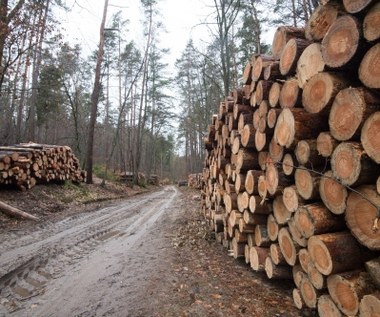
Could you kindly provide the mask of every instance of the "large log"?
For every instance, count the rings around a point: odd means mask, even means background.
[[[279,103],[280,93],[282,88],[282,84],[278,82],[274,82],[271,86],[269,93],[268,99],[269,105],[273,108],[277,107],[278,103]]]
[[[280,246],[281,251],[286,261],[290,266],[294,266],[296,264],[297,258],[297,254],[300,248],[300,246],[299,245],[295,243],[290,234],[288,228],[284,227],[279,230],[278,238],[278,242]]]
[[[40,220],[39,219],[39,218],[21,210],[10,205],[0,201],[0,210],[4,213],[12,217],[20,218],[25,219],[36,221]]]
[[[320,184],[320,178],[319,176],[315,176],[308,170],[304,168],[301,167],[296,170],[295,175],[295,183],[297,190],[298,194],[305,200],[315,200],[319,198],[320,196],[319,190]]]
[[[348,79],[342,75],[335,74],[326,72],[322,72],[314,75],[306,84],[303,91],[302,96],[302,103],[306,111],[313,113],[318,113],[323,111],[326,115],[328,113],[336,95],[337,95],[339,91],[345,88],[349,85]]]
[[[318,73],[324,71],[325,65],[322,55],[321,48],[321,44],[317,43],[313,43],[308,46],[303,52],[300,57],[297,63],[297,69],[296,71],[299,87],[303,89],[308,80]]]
[[[249,209],[252,214],[257,214],[268,215],[272,213],[273,211],[273,207],[272,202],[271,202],[267,200],[261,200],[261,196],[251,195],[249,199]]]
[[[345,224],[342,218],[338,216],[333,214],[321,203],[315,203],[313,204],[305,205],[299,208],[296,212],[294,218],[296,226],[305,238],[309,238],[314,235],[331,232],[336,232],[345,229]]]
[[[372,172],[376,170],[377,166],[366,154],[359,142],[341,142],[334,151],[331,160],[331,166],[334,177],[341,181],[343,185],[355,185],[375,183],[378,175]]]
[[[359,271],[353,271],[344,273],[331,275],[327,279],[327,285],[329,293],[333,300],[337,306],[345,315],[350,316],[355,316],[359,311],[359,307],[361,298],[365,295],[370,294],[376,290],[375,286],[372,282],[370,277],[367,272]]]
[[[270,246],[270,256],[272,260],[275,265],[283,265],[287,264],[285,259],[281,251],[280,247],[278,243],[272,243]]]
[[[360,136],[360,130],[365,120],[373,113],[380,108],[378,106],[380,103],[380,98],[364,88],[353,88],[349,87],[340,91],[335,98],[329,116],[329,123],[330,131],[333,137],[338,140],[341,141],[352,139],[358,140]]]
[[[353,15],[344,15],[337,18],[331,26],[322,41],[322,55],[326,65],[333,68],[338,68],[344,66],[356,67],[363,52],[363,43],[360,43],[361,31],[361,26],[358,20]]]
[[[380,111],[379,111],[372,114],[365,122],[361,131],[361,142],[364,149],[369,157],[374,161],[380,165],[380,142],[378,141],[378,137],[380,133]]]
[[[380,58],[380,43],[377,43],[368,50],[362,60],[359,67],[359,78],[366,87],[376,89],[380,89],[380,72],[378,68],[378,61]]]
[[[284,48],[287,42],[292,38],[304,38],[304,30],[305,29],[288,26],[280,26],[282,27],[278,27],[274,35],[272,45],[272,55],[274,59],[279,59]]]
[[[350,13],[357,13],[362,11],[367,7],[374,1],[372,0],[354,0],[356,1],[348,0],[343,0],[343,4],[345,8],[346,11]]]
[[[328,171],[321,177],[320,181],[319,190],[320,196],[323,202],[331,212],[337,215],[344,214],[346,207],[346,201],[348,196],[348,192],[346,187],[342,185],[334,179],[332,171]]]
[[[243,147],[248,148],[255,148],[255,129],[253,126],[253,124],[246,124],[243,129],[241,136],[241,143]]]
[[[330,26],[334,23],[338,16],[339,10],[338,6],[334,3],[329,3],[327,4],[318,6],[312,13],[306,24],[305,29],[305,37],[310,40],[321,41],[326,34]]]
[[[257,152],[253,152],[246,149],[240,149],[237,155],[236,170],[239,171],[245,171],[253,169],[259,168]]]
[[[270,252],[269,248],[263,248],[255,246],[251,248],[250,249],[250,262],[251,268],[255,271],[264,271],[265,269],[265,261]]]
[[[289,108],[300,107],[302,98],[300,89],[298,84],[298,80],[294,78],[290,78],[285,81],[286,82],[282,85],[279,98],[279,103],[282,108]]]
[[[292,270],[289,266],[283,265],[275,265],[269,256],[268,255],[265,261],[265,270],[266,274],[269,279],[288,279],[288,280],[292,279],[293,275],[292,274]]]
[[[301,282],[300,287],[300,289],[301,295],[307,307],[312,308],[316,308],[317,306],[317,302],[320,295],[320,292],[316,290],[310,281],[307,277],[304,277]]]
[[[357,188],[355,192],[350,193],[347,200],[347,208],[345,214],[347,225],[351,232],[361,244],[373,250],[380,250],[380,232],[373,221],[379,218],[380,195],[378,194],[374,185],[370,186],[368,185]]]
[[[374,41],[380,38],[380,2],[376,2],[367,13],[364,19],[363,24],[363,34],[366,40],[370,41]]]
[[[250,194],[258,194],[257,185],[258,179],[259,177],[264,175],[264,172],[260,170],[248,170],[246,174],[245,183],[245,190]]]
[[[318,302],[318,312],[319,316],[338,317],[342,317],[342,314],[335,304],[330,295],[324,294],[319,297]]]
[[[319,133],[319,129],[323,130],[327,127],[327,121],[325,116],[319,114],[309,113],[304,110],[306,109],[298,108],[291,109],[285,108],[278,117],[274,133],[274,138],[275,142],[280,145],[289,148],[295,147],[298,141],[302,139],[312,139],[317,137]],[[318,129],[314,128],[317,126],[320,128]]]
[[[302,53],[309,44],[311,44],[311,41],[304,39],[297,38],[293,38],[288,41],[282,51],[280,58],[280,71],[283,76],[288,75],[292,75],[296,72],[297,62],[300,57]]]
[[[343,232],[329,233],[311,236],[308,241],[308,251],[316,268],[323,274],[327,276],[335,273],[339,273],[356,269],[361,268],[366,260],[366,256],[356,239],[347,231],[343,231]],[[351,259],[353,260],[346,260]]]

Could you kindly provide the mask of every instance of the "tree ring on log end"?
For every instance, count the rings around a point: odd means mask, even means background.
[[[366,120],[363,126],[361,133],[361,139],[362,145],[368,156],[372,158],[376,163],[380,164],[380,139],[379,135],[380,131],[380,112],[375,112]]]
[[[346,208],[346,202],[348,194],[346,187],[340,184],[331,178],[333,176],[332,171],[329,171],[324,174],[325,177],[321,177],[319,189],[321,198],[323,202],[329,210],[333,213],[337,215],[344,213]]]
[[[323,241],[319,240],[318,236],[313,236],[309,238],[308,243],[308,250],[311,257],[316,267],[321,273],[325,275],[329,275],[332,271],[333,270],[333,266],[331,256],[329,251]]]
[[[365,86],[376,89],[380,89],[380,66],[379,68],[380,60],[380,43],[378,43],[370,48],[364,56],[360,64],[359,69],[359,78]]]

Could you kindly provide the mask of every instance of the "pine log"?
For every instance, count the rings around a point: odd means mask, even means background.
[[[329,116],[329,123],[330,131],[333,137],[338,140],[341,141],[352,139],[358,140],[360,136],[360,130],[365,120],[374,112],[379,109],[378,105],[380,104],[380,98],[364,88],[353,88],[349,87],[339,92],[336,97],[332,106]]]
[[[274,140],[278,144],[287,148],[291,148],[295,146],[300,139],[309,139],[316,138],[319,133],[319,130],[324,130],[327,126],[327,121],[325,116],[319,114],[307,113],[304,109],[300,108],[296,108],[292,109],[285,108],[278,117],[275,129],[274,136]],[[317,126],[319,129],[314,128]]]
[[[290,176],[292,176],[298,166],[298,164],[293,153],[286,153],[283,158],[282,163],[282,169],[285,175]]]
[[[308,269],[307,274],[310,281],[316,290],[323,290],[327,288],[327,278],[318,271],[313,264],[308,267]]]
[[[245,243],[240,243],[235,239],[237,238],[233,238],[232,241],[232,246],[233,256],[235,259],[244,257],[245,255]]]
[[[304,29],[294,27],[286,26],[280,26],[282,27],[278,27],[274,35],[272,45],[272,55],[274,59],[279,59],[284,48],[287,42],[292,38],[304,38]]]
[[[307,46],[311,44],[311,41],[305,39],[293,38],[288,41],[282,51],[280,58],[280,66],[279,64],[281,74],[285,76],[286,75],[294,75],[296,70],[297,65],[297,61],[298,61],[302,53]]]
[[[320,177],[318,176],[313,176],[313,175],[309,170],[300,167],[296,170],[295,175],[295,184],[298,194],[305,200],[315,200],[319,198],[320,196],[319,190],[320,184]]]
[[[264,271],[265,269],[265,261],[268,256],[270,251],[269,248],[263,248],[255,246],[250,249],[250,262],[251,268],[255,271]]]
[[[223,199],[225,207],[227,213],[229,213],[233,210],[236,210],[238,206],[237,205],[237,195],[236,193],[226,194],[228,193],[224,194]]]
[[[300,310],[305,306],[304,302],[302,298],[300,290],[298,288],[294,288],[292,292],[292,295],[293,301],[296,307]]]
[[[241,133],[243,129],[246,124],[252,124],[253,122],[253,117],[252,112],[248,113],[241,113],[238,120],[238,129],[237,129],[239,133]]]
[[[261,200],[260,196],[252,195],[251,195],[249,199],[249,209],[252,214],[256,214],[267,215],[271,214],[273,211],[273,207],[272,203],[267,200]]]
[[[243,192],[238,194],[237,201],[238,206],[238,210],[241,212],[245,212],[243,211],[248,208],[249,204],[249,194],[245,191]]]
[[[240,234],[244,234],[244,241],[241,242],[247,242],[248,237],[246,236],[249,234],[253,234],[255,230],[255,224],[247,223],[246,223],[244,218],[244,214],[243,213],[243,218],[240,218],[239,221],[238,232],[239,230]],[[235,235],[236,236],[237,236],[236,232]],[[249,213],[248,210],[247,213]]]
[[[281,251],[287,263],[291,266],[295,265],[297,261],[297,254],[300,247],[299,245],[295,243],[290,234],[288,228],[284,227],[279,230],[278,238],[278,242],[280,246]]]
[[[271,241],[277,241],[279,229],[279,225],[276,220],[274,216],[271,214],[270,214],[267,219],[267,229],[268,235]]]
[[[297,227],[301,233],[305,238],[309,238],[313,235],[323,234],[321,233],[336,232],[345,229],[345,224],[342,218],[338,216],[333,214],[321,203],[315,203],[302,206],[296,212],[294,217],[295,223]]]
[[[246,174],[240,173],[241,174],[237,174],[235,180],[235,192],[240,193],[244,191],[245,191],[245,186]]]
[[[318,135],[317,140],[317,148],[318,152],[322,157],[327,158],[331,156],[334,150],[339,143],[336,139],[333,138],[330,132],[322,132]]]
[[[270,129],[274,129],[277,119],[277,117],[281,112],[283,110],[279,109],[270,109],[267,114],[267,127]]]
[[[324,294],[319,297],[318,302],[318,312],[319,316],[334,317],[343,317],[342,313],[341,312],[337,307],[332,299],[330,295]]]
[[[271,86],[269,93],[268,98],[269,105],[273,108],[277,107],[279,103],[280,94],[281,92],[282,86],[283,85],[278,82],[274,82]]]
[[[380,257],[378,257],[376,258],[366,262],[365,265],[366,270],[371,277],[373,282],[377,287],[378,288],[380,289]]]
[[[322,55],[326,65],[333,68],[338,68],[343,66],[350,67],[356,67],[357,63],[363,52],[363,43],[360,42],[361,34],[361,26],[358,20],[353,15],[344,15],[337,18],[328,30],[322,41]]]
[[[380,144],[379,140],[380,126],[380,111],[379,111],[372,114],[365,122],[361,131],[361,143],[368,156],[374,161],[380,165]]]
[[[312,139],[310,140],[302,140],[298,142],[295,150],[295,154],[299,164],[314,169],[320,166],[321,166],[325,167],[327,162],[325,158],[320,155],[319,155],[317,147],[317,141],[316,139]]]
[[[366,40],[369,41],[374,41],[380,38],[380,2],[376,2],[370,9],[367,13],[364,19],[363,24],[363,34]]]
[[[268,100],[269,93],[271,86],[273,83],[272,81],[262,80],[261,80],[257,83],[256,90],[256,104],[259,105],[264,100]]]
[[[304,277],[301,282],[300,285],[300,289],[301,295],[304,301],[306,306],[310,308],[316,308],[317,306],[317,302],[320,295],[320,292],[316,290],[310,281],[307,277]]]
[[[280,195],[276,197],[273,202],[273,214],[278,224],[286,224],[289,220],[291,216],[292,212],[287,209],[284,203],[283,199],[283,195]]]
[[[343,0],[343,4],[345,8],[346,11],[350,13],[357,13],[363,11],[364,9],[370,5],[373,0],[354,0],[356,1],[348,0]]]
[[[258,156],[256,152],[252,152],[247,150],[248,149],[240,149],[237,155],[236,170],[239,171],[243,170],[246,171],[252,169],[260,168],[259,167],[258,160]]]
[[[372,294],[368,295],[365,295],[361,300],[359,310],[359,316],[362,317],[377,317],[379,316],[380,306],[380,292],[378,291]]]
[[[287,223],[289,232],[293,240],[296,244],[297,245],[301,247],[306,247],[307,245],[307,240],[300,232],[296,226],[295,222],[294,217],[291,217]]]
[[[248,264],[250,263],[250,246],[247,244],[245,244],[245,253],[244,251],[245,259],[245,263]]]
[[[283,265],[287,264],[285,259],[281,251],[280,247],[278,243],[271,243],[270,248],[270,256],[272,260],[272,262],[276,265]]]
[[[30,220],[37,221],[39,220],[39,218],[21,210],[10,205],[0,201],[0,210],[4,213],[12,217],[13,217]]]
[[[298,84],[298,80],[295,78],[290,78],[285,81],[286,82],[282,85],[279,98],[279,103],[282,109],[283,108],[289,108],[300,107],[302,98],[301,92]]]
[[[380,230],[374,228],[374,220],[379,218],[378,210],[380,205],[380,195],[378,194],[374,185],[365,185],[356,189],[356,192],[350,192],[347,201],[347,206],[345,216],[347,225],[351,232],[360,243],[372,250],[380,250]]]
[[[321,44],[317,43],[312,43],[304,50],[299,59],[297,65],[297,69],[296,71],[299,87],[303,89],[310,78],[311,78],[316,74],[324,71],[325,65],[322,55],[321,48]]]
[[[275,61],[270,64],[267,65],[264,70],[264,74],[263,76],[264,80],[277,80],[283,78],[283,77],[280,72],[279,67],[279,61]]]
[[[252,80],[254,81],[258,81],[264,77],[264,69],[267,65],[271,65],[274,61],[274,59],[272,56],[266,55],[261,55],[257,57],[253,65],[252,76]]]
[[[267,142],[267,135],[266,133],[262,133],[258,130],[256,130],[255,133],[254,138],[255,136],[255,147],[257,151],[263,151],[268,150],[269,146],[269,139]]]
[[[302,280],[304,277],[308,277],[307,276],[305,272],[299,264],[297,264],[292,267],[293,280],[297,288],[299,288]]]
[[[367,272],[359,271],[352,271],[354,272],[349,272],[337,274],[332,275],[327,278],[327,285],[330,295],[337,306],[345,315],[351,316],[355,316],[359,311],[359,307],[361,298],[365,295],[370,294],[376,290],[375,286],[372,282],[370,277]]]
[[[323,111],[326,115],[328,113],[336,95],[337,95],[339,91],[345,88],[350,84],[346,77],[339,75],[326,72],[322,72],[314,75],[306,84],[303,91],[302,98],[302,103],[307,112],[314,113],[318,113]]]
[[[256,186],[259,177],[264,175],[264,172],[259,170],[248,170],[246,175],[245,182],[245,190],[250,194],[258,194],[257,185]]]
[[[261,218],[265,219],[265,220],[263,224],[257,224],[255,227],[254,234],[255,232],[255,242],[256,246],[263,247],[270,247],[271,243],[271,241],[269,238],[266,225],[267,218],[266,216]],[[264,215],[259,215],[262,216]]]
[[[267,189],[268,193],[272,196],[276,196],[279,191],[283,190],[283,188],[292,184],[293,180],[285,175],[282,171],[278,171],[280,170],[272,163],[268,163],[266,167],[265,176],[267,185]]]
[[[330,3],[318,6],[312,13],[309,19],[306,24],[305,29],[305,37],[310,40],[321,41],[326,34],[330,26],[334,23],[338,16],[339,11],[338,6],[334,3]]]
[[[362,267],[367,255],[363,254],[363,250],[353,236],[347,231],[343,232],[329,233],[311,236],[308,241],[308,250],[313,262],[315,266],[322,274],[327,275],[353,270]]]
[[[254,149],[255,147],[255,129],[253,126],[253,124],[246,124],[243,129],[241,136],[241,143],[243,147],[248,148]]]
[[[333,173],[333,175],[345,185],[351,185],[370,184],[376,182],[377,176],[374,172],[377,168],[377,165],[370,159],[366,155],[360,143],[354,142],[343,142],[337,146],[332,155],[331,162],[331,166]]]
[[[231,148],[232,154],[233,154],[237,155],[241,147],[241,135],[236,135],[233,141]]]
[[[284,188],[283,193],[283,202],[287,210],[292,213],[296,211],[301,203],[303,202],[303,200],[299,195],[294,185],[290,186],[288,186]]]
[[[346,208],[346,202],[348,195],[347,188],[334,180],[332,171],[327,171],[324,175],[320,180],[319,190],[320,196],[323,202],[330,211],[334,214],[339,215],[344,213]]]
[[[293,275],[292,274],[292,270],[289,266],[283,265],[275,265],[272,261],[270,256],[266,256],[268,257],[265,260],[265,270],[266,274],[269,279],[292,279]]]
[[[307,249],[308,248],[303,248],[299,250],[298,259],[299,259],[299,263],[303,271],[303,272],[307,272],[309,268],[309,267],[313,265],[310,255]]]
[[[233,127],[237,126],[236,127],[237,130],[238,126],[238,122],[240,114],[245,113],[245,114],[249,114],[252,113],[252,109],[250,105],[242,104],[234,104],[233,111],[233,116],[234,122]],[[231,128],[230,131],[232,130]]]
[[[263,176],[259,176],[257,183],[257,185],[258,193],[262,200],[268,199],[267,198],[267,184],[266,179],[264,174]]]
[[[269,155],[273,163],[277,163],[280,162],[284,154],[284,147],[278,144],[274,136],[273,136],[269,144]]]
[[[243,84],[246,85],[250,85],[250,84],[252,81],[251,75],[252,71],[252,64],[249,62],[247,62],[243,72],[242,81]]]

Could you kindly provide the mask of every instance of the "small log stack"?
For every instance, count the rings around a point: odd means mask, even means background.
[[[201,189],[202,187],[202,173],[195,173],[193,174],[189,174],[188,177],[188,187],[194,188],[197,189]]]
[[[280,26],[274,36],[271,56],[253,56],[244,68],[243,86],[236,89],[220,103],[219,114],[214,114],[205,139],[206,155],[202,189],[202,209],[218,239],[235,258],[243,257],[253,270],[265,272],[269,279],[293,279],[295,284],[293,295],[295,304],[300,310],[306,307],[317,310],[320,316],[378,316],[380,309],[380,260],[380,65],[380,9],[378,1],[364,0],[324,1],[313,13],[305,29]]]
[[[70,180],[77,183],[85,181],[85,171],[81,170],[79,162],[69,146],[50,145],[31,143],[22,143],[11,146],[0,146],[0,186],[15,186],[23,190],[29,189],[38,184],[53,182],[61,182],[66,180]]]

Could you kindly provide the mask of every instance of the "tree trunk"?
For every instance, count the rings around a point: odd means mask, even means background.
[[[272,261],[269,255],[266,259],[265,262],[265,270],[266,274],[269,279],[285,279],[289,280],[292,279],[292,271],[290,267],[285,265],[284,266],[280,265],[275,265]]]
[[[271,241],[269,238],[267,231],[266,222],[267,218],[266,216],[262,215],[263,217],[262,218],[266,220],[261,224],[257,224],[255,227],[254,236],[255,234],[255,242],[256,246],[261,247],[270,247],[271,243]]]
[[[272,55],[275,60],[280,59],[281,54],[287,42],[292,38],[304,38],[304,29],[290,26],[280,26],[282,27],[278,27],[274,35],[272,45]]]
[[[256,132],[254,127],[253,124],[246,124],[243,129],[241,136],[241,143],[243,147],[247,148],[251,148],[251,149],[255,148],[255,132]]]
[[[313,176],[313,174],[308,170],[302,168],[298,168],[295,173],[295,183],[297,190],[297,191],[301,197],[305,200],[315,200],[319,198],[320,196],[319,190],[320,184],[320,177],[318,176]]]
[[[263,248],[255,246],[250,249],[250,264],[252,269],[257,272],[260,271],[264,271],[265,269],[265,261],[270,252],[269,248]]]
[[[307,277],[304,277],[301,282],[300,287],[300,289],[301,295],[307,307],[312,308],[314,308],[313,309],[317,307],[317,302],[320,294],[314,287],[310,281]]]
[[[4,213],[12,217],[20,218],[36,221],[40,220],[39,219],[39,218],[23,211],[17,208],[11,206],[5,203],[0,201],[0,210]]]
[[[103,60],[104,48],[104,31],[107,13],[108,5],[108,0],[105,0],[104,4],[103,15],[101,24],[100,29],[100,38],[96,64],[94,85],[93,90],[91,96],[91,112],[89,125],[88,132],[87,147],[86,162],[86,166],[87,176],[86,183],[91,184],[93,181],[93,176],[92,172],[93,166],[93,159],[94,137],[95,127],[97,115],[97,110],[100,92],[100,88],[101,66]]]
[[[279,98],[279,103],[282,109],[283,108],[289,108],[300,107],[302,98],[301,96],[301,92],[299,88],[299,84],[297,79],[293,78],[289,78],[291,79],[286,80],[281,89],[280,95]]]
[[[323,202],[330,211],[334,214],[339,215],[344,213],[346,208],[346,202],[348,195],[347,188],[334,180],[332,171],[328,171],[320,178],[319,193],[321,198]]]
[[[283,50],[281,54],[279,68],[282,75],[284,76],[286,75],[291,76],[295,74],[297,66],[297,63],[302,53],[306,48],[308,46],[313,42],[305,39],[293,38],[288,41]]]
[[[282,84],[278,83],[279,82],[274,82],[271,87],[269,92],[268,99],[269,105],[273,108],[277,107],[277,106],[279,103],[280,93],[282,88]]]
[[[261,201],[261,200],[260,196],[252,195],[251,195],[249,199],[249,211],[253,214],[270,215],[273,211],[273,207],[272,202],[271,202],[267,200]]]
[[[281,251],[280,247],[278,243],[272,243],[270,246],[270,256],[272,260],[275,265],[286,265],[287,263]]]
[[[265,174],[263,173],[265,172],[258,170],[249,170],[246,175],[245,183],[245,187],[246,191],[250,194],[258,194],[257,187],[257,182],[259,177]]]
[[[280,246],[281,250],[282,253],[286,261],[290,266],[294,266],[296,264],[297,258],[297,254],[300,248],[300,246],[294,242],[290,234],[288,228],[284,227],[279,230],[278,238],[278,242]]]
[[[318,312],[319,316],[339,317],[343,317],[342,314],[335,304],[330,295],[324,294],[326,295],[321,295],[318,300]]]
[[[356,189],[358,193],[354,192],[350,193],[347,200],[347,206],[345,214],[347,226],[356,239],[363,245],[372,250],[380,250],[380,230],[374,229],[374,219],[379,218],[378,209],[380,205],[380,196],[377,192],[375,186],[363,186]]]

